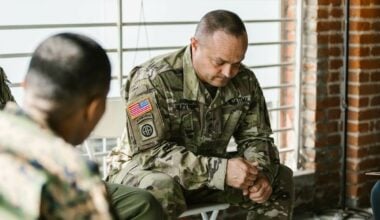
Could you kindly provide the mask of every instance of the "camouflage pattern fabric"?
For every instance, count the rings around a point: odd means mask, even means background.
[[[12,95],[8,86],[9,81],[8,81],[6,76],[5,73],[1,67],[0,68],[0,110],[4,108],[6,103],[6,102],[10,101],[14,101],[14,99]]]
[[[97,166],[84,160],[74,148],[59,138],[51,131],[42,125],[36,123],[13,104],[8,104],[4,111],[0,112],[0,166],[2,170],[0,174],[0,219],[111,219],[112,217],[106,196],[106,189],[98,174]]]
[[[273,214],[270,218],[288,219],[291,215],[292,197],[292,171],[284,172],[284,167],[279,162],[278,151],[270,137],[272,133],[265,101],[262,91],[254,74],[248,68],[241,66],[238,74],[224,87],[218,88],[214,99],[203,83],[199,81],[191,62],[190,45],[176,52],[154,58],[132,70],[126,83],[125,92],[127,118],[126,131],[124,145],[114,149],[108,158],[110,172],[109,181],[126,184],[150,190],[162,204],[169,218],[174,219],[185,210],[194,194],[186,192],[205,189],[212,191],[216,190],[222,193],[230,191],[225,182],[227,159],[235,157],[244,157],[250,161],[257,161],[261,170],[268,178],[274,188],[273,198],[278,198],[277,193],[285,196],[283,202],[269,202],[264,205],[258,205],[251,202],[249,209],[256,209],[264,219],[268,219],[269,213]],[[227,152],[227,146],[233,136],[237,145],[237,152]],[[241,198],[242,191],[234,190]],[[242,200],[235,204],[242,206]],[[214,201],[218,199],[214,197],[209,201]]]

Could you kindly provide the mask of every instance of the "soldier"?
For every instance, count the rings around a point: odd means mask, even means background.
[[[9,81],[8,81],[6,76],[5,73],[1,67],[0,68],[0,110],[4,108],[6,103],[9,101],[13,101],[14,103],[14,99],[12,95],[8,86]]]
[[[63,33],[51,37],[41,43],[33,53],[29,68],[25,80],[25,95],[22,109],[11,103],[0,114],[0,186],[0,219],[110,219],[119,217],[123,219],[156,219],[162,215],[162,209],[159,204],[150,193],[139,189],[113,184],[106,185],[112,199],[112,204],[109,203],[106,188],[99,175],[97,166],[86,160],[74,149],[73,145],[78,145],[88,136],[104,112],[106,100],[110,82],[110,63],[104,50],[94,41],[84,36],[67,33]]]
[[[125,145],[115,149],[109,157],[111,171],[108,181],[135,186],[151,191],[161,203],[169,219],[176,219],[189,205],[203,202],[225,202],[248,209],[248,219],[291,219],[293,195],[292,171],[279,163],[278,151],[272,142],[270,124],[264,96],[254,73],[242,64],[248,44],[246,29],[241,19],[234,13],[222,10],[208,12],[201,20],[189,46],[169,54],[156,57],[133,69],[130,74],[125,87],[125,95],[127,116]],[[227,146],[233,136],[237,144],[237,151],[227,153]]]

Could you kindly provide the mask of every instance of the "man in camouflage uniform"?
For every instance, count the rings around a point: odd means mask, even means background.
[[[246,30],[242,21],[237,15],[228,11],[218,10],[207,13],[201,20],[190,45],[175,52],[154,58],[133,69],[128,78],[125,89],[127,120],[126,126],[127,134],[125,145],[114,150],[109,158],[111,172],[108,178],[111,182],[131,185],[150,190],[162,204],[169,219],[175,219],[191,204],[214,202],[226,202],[248,209],[248,219],[291,219],[293,194],[292,170],[279,163],[278,151],[273,143],[268,113],[262,91],[254,74],[241,63],[244,58],[248,43]],[[233,136],[238,148],[233,152],[227,152],[227,146]]]
[[[14,101],[14,99],[12,95],[8,86],[8,82],[9,83],[5,74],[5,73],[1,67],[0,68],[0,110],[4,108],[6,103],[9,101]]]
[[[22,109],[10,102],[0,114],[0,219],[111,219],[119,217],[123,219],[155,219],[163,214],[159,204],[150,193],[139,189],[113,184],[106,185],[113,202],[109,203],[106,188],[99,175],[97,166],[86,160],[74,149],[73,145],[78,145],[88,136],[104,112],[106,100],[110,82],[110,63],[104,50],[94,41],[84,36],[67,33],[63,33],[51,37],[41,43],[33,54],[25,81],[25,97]]]

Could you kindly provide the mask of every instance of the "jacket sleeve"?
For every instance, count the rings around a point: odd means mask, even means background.
[[[250,86],[252,101],[246,114],[242,117],[238,128],[234,134],[235,140],[238,146],[238,150],[248,161],[256,161],[259,163],[259,167],[273,184],[274,179],[277,174],[279,166],[279,154],[276,146],[274,145],[273,140],[270,136],[272,134],[267,107],[261,88],[257,80],[252,73],[252,78],[250,78]]]
[[[172,95],[169,89],[165,87],[163,80],[157,75],[154,80],[145,78],[139,79],[132,73],[130,78],[127,82],[125,90],[127,118],[127,126],[130,151],[134,158],[138,158],[139,162],[143,169],[152,170],[165,173],[173,177],[186,189],[191,190],[206,186],[210,188],[220,189],[224,189],[227,161],[226,159],[214,157],[209,157],[197,155],[188,150],[185,146],[181,146],[173,140],[171,132],[172,130],[170,120],[170,103],[173,102]]]

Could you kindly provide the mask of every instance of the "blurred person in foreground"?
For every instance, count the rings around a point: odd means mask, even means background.
[[[154,219],[161,218],[162,210],[159,204],[150,193],[141,190],[114,184],[104,184],[100,177],[97,165],[84,159],[73,147],[86,139],[101,117],[105,110],[106,98],[109,88],[111,75],[110,63],[104,50],[93,40],[85,36],[69,33],[62,33],[50,37],[42,42],[33,53],[24,83],[25,95],[21,109],[10,102],[0,114],[0,219]]]
[[[3,69],[0,66],[0,110],[2,110],[5,106],[8,101],[15,101],[8,86],[9,82],[5,73]]]
[[[190,206],[196,204],[221,202],[242,207],[248,211],[247,219],[292,219],[293,191],[292,170],[280,164],[278,151],[273,142],[267,107],[260,85],[253,72],[242,63],[246,53],[248,42],[247,31],[241,19],[234,13],[223,10],[216,10],[208,13],[202,18],[189,45],[172,53],[156,57],[134,68],[129,75],[125,89],[125,94],[127,117],[125,141],[123,146],[115,148],[108,159],[110,163],[109,181],[138,187],[151,191],[161,203],[169,219],[175,219]],[[228,144],[233,137],[237,144],[236,152],[227,151]]]
[[[375,220],[380,220],[380,181],[377,181],[373,187],[371,193],[371,203],[373,214]]]

